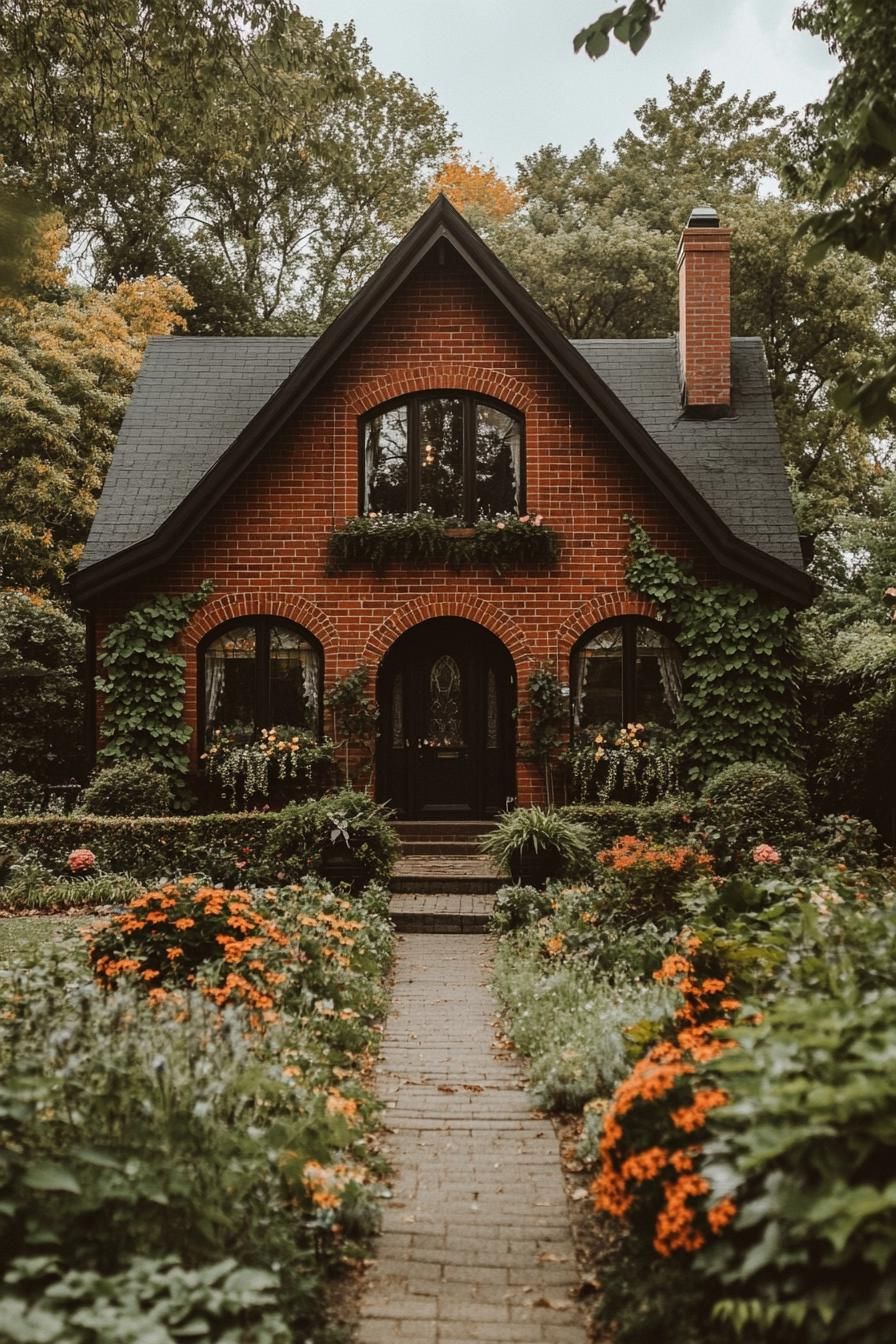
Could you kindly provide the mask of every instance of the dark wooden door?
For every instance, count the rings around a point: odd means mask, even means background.
[[[514,698],[513,666],[509,655],[497,639],[473,623],[447,618],[424,623],[403,637],[384,660],[379,683],[381,727],[378,761],[378,794],[407,818],[486,818],[505,807],[513,790],[514,754],[512,710]]]

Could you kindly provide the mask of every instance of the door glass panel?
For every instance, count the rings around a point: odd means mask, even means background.
[[[270,630],[270,655],[268,667],[268,700],[271,725],[282,725],[317,731],[319,694],[319,668],[317,652],[299,632],[284,626],[272,626]]]
[[[669,638],[651,626],[641,623],[637,627],[636,652],[636,700],[638,717],[643,722],[667,725],[671,723],[681,698],[681,664],[677,649]]]
[[[463,458],[463,408],[461,399],[453,397],[428,398],[420,403],[420,502],[422,506],[430,508],[437,517],[462,519],[464,511]]]
[[[391,699],[391,744],[393,749],[404,749],[403,704],[403,674],[399,672],[393,677]]]
[[[218,637],[207,647],[204,654],[206,739],[210,741],[216,730],[226,728],[242,740],[249,741],[255,728],[256,652],[255,625],[248,624],[234,627]]]
[[[366,477],[365,512],[405,513],[408,509],[408,409],[405,403],[385,411],[368,421],[365,430],[364,448]]]
[[[463,746],[463,721],[461,673],[457,661],[449,655],[442,655],[433,662],[430,673],[429,702],[426,745],[447,748]]]
[[[500,513],[517,513],[519,509],[519,487],[521,439],[519,422],[496,408],[483,404],[476,404],[475,481],[477,517],[491,517]]]
[[[494,670],[489,667],[487,677],[487,711],[486,734],[486,749],[496,749],[498,745],[498,715],[496,679]]]
[[[575,714],[577,727],[596,727],[608,722],[620,723],[623,715],[622,695],[623,679],[623,631],[620,625],[599,632],[578,655],[576,674]]]

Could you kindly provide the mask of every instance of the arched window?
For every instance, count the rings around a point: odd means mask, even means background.
[[[655,622],[634,616],[602,623],[590,631],[578,642],[572,657],[571,676],[574,724],[577,729],[597,727],[606,723],[621,724],[636,722],[669,725],[681,700],[681,665],[679,653],[672,639]]]
[[[269,617],[247,617],[228,622],[210,633],[201,644],[199,654],[200,724],[204,742],[209,742],[217,729],[226,729],[247,742],[258,728],[282,724],[320,735],[321,716],[322,655],[319,644],[307,632],[293,623]]]
[[[521,417],[504,405],[465,393],[449,392],[413,395],[372,412],[361,421],[361,513],[405,513],[426,507],[442,518],[454,518],[470,525],[480,518],[523,511],[523,423]]]

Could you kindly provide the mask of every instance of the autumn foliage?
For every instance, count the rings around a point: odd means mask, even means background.
[[[444,194],[453,206],[462,214],[466,214],[472,209],[495,220],[505,219],[516,211],[522,203],[522,196],[498,175],[494,167],[482,167],[471,160],[458,157],[448,161],[433,179],[430,185],[428,200],[434,200],[438,194]]]

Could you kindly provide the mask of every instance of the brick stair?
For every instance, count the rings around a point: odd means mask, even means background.
[[[490,861],[478,851],[478,838],[490,828],[490,822],[400,822],[395,825],[403,844],[390,885],[393,896],[389,913],[398,932],[408,933],[481,933],[486,929],[494,903],[494,893],[506,881]]]

